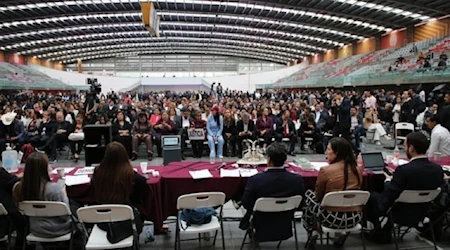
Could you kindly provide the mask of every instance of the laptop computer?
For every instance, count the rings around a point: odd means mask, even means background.
[[[374,152],[370,153],[363,153],[361,154],[363,162],[365,169],[366,170],[370,171],[376,174],[383,174],[383,169],[384,171],[385,164],[383,156],[381,152]]]

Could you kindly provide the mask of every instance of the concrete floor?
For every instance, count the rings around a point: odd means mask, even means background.
[[[175,237],[175,223],[167,224],[169,231],[167,235],[159,235],[155,236],[155,240],[152,242],[145,243],[146,233],[152,226],[147,222],[141,237],[141,249],[173,249]],[[225,241],[227,249],[239,249],[243,239],[245,232],[238,228],[238,222],[225,222],[224,227]],[[215,248],[212,244],[212,240],[208,241],[202,241],[200,246],[198,240],[182,242],[182,249],[222,249],[220,232],[218,238]],[[404,241],[399,245],[402,247],[410,247],[425,246],[429,249],[433,249],[428,242],[419,239],[414,232],[406,235]],[[363,249],[359,235],[350,235],[345,244],[341,249],[348,250],[356,250]],[[63,167],[84,166],[84,155],[81,155],[81,159],[78,163],[65,159],[67,154],[63,152],[57,163],[53,164],[54,167]],[[393,146],[393,141],[384,141],[382,146],[377,146],[372,144],[366,144],[366,151],[370,152],[377,151],[386,154],[393,154],[392,150],[386,150],[383,146]],[[300,222],[297,222],[299,248],[303,250],[307,237],[306,232]],[[325,155],[313,154],[297,154],[296,157],[288,156],[289,160],[300,157],[304,157],[312,161],[325,161]],[[225,217],[236,217],[241,215],[241,212],[235,209],[231,204],[227,203],[224,209]],[[367,249],[382,250],[391,249],[395,249],[394,244],[380,245],[366,241]],[[439,249],[450,249],[450,230],[445,232],[442,240],[438,243]],[[295,249],[295,242],[293,238],[282,243],[280,248],[285,249]],[[260,243],[260,249],[276,249],[277,243]],[[141,152],[137,161],[132,162],[134,166],[138,166],[140,162],[146,161],[143,146]],[[162,166],[162,158],[155,157],[149,164],[149,166]],[[195,159],[191,157],[187,157],[186,161],[203,161],[208,162],[210,158]],[[225,158],[225,161],[235,161],[239,158]],[[251,249],[252,245],[246,245],[244,249]],[[325,249],[326,247],[321,248],[319,243],[315,249]],[[401,152],[401,157],[405,157],[405,153]],[[332,249],[335,247],[331,246],[328,248]]]

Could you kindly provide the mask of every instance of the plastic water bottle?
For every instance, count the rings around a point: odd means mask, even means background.
[[[17,158],[18,160],[18,155],[17,151],[13,150],[12,149],[8,143],[6,149],[2,154],[2,164],[3,168],[9,172],[17,172],[18,170],[18,163]]]
[[[399,165],[399,161],[400,153],[398,147],[396,146],[394,150],[393,156],[393,160],[392,162],[394,166],[398,166]]]

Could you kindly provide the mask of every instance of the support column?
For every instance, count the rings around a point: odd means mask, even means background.
[[[79,59],[77,61],[77,72],[79,73],[83,73],[82,61],[83,60]]]
[[[415,29],[414,25],[411,25],[407,27],[406,32],[407,36],[406,34],[407,43],[411,43],[415,41],[414,40]]]
[[[352,44],[352,56],[355,55],[357,55],[358,47],[358,42],[356,41],[355,40]]]
[[[377,36],[375,36],[375,50],[378,51],[376,50],[381,50],[381,36],[379,35]]]

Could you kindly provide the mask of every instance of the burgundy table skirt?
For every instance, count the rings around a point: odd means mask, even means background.
[[[229,177],[221,178],[219,168],[220,162],[212,164],[208,162],[174,162],[166,166],[149,166],[149,169],[153,169],[160,172],[160,177],[149,176],[147,182],[151,190],[147,198],[138,207],[143,218],[153,222],[155,227],[155,232],[159,232],[163,225],[163,221],[169,216],[176,215],[177,210],[176,207],[178,197],[185,194],[200,192],[222,192],[226,194],[227,200],[240,197],[243,193],[248,178],[240,177]],[[94,195],[89,190],[89,184],[84,184],[70,187],[66,187],[68,195],[71,199],[81,203],[95,203]],[[383,188],[384,176],[375,174],[365,171],[363,181],[363,189],[365,190],[381,192]],[[301,169],[289,166],[286,170],[302,175],[306,189],[314,189],[316,180],[318,175],[318,171],[302,171]],[[195,180],[190,176],[189,171],[208,169],[214,178]],[[438,163],[442,165],[450,165],[450,158],[444,158]],[[225,169],[233,169],[231,162],[226,164]],[[259,172],[264,171],[265,167],[257,167]],[[140,168],[136,167],[137,172],[142,174]],[[390,165],[391,168],[395,169],[394,165]],[[74,174],[75,170],[67,175]]]

